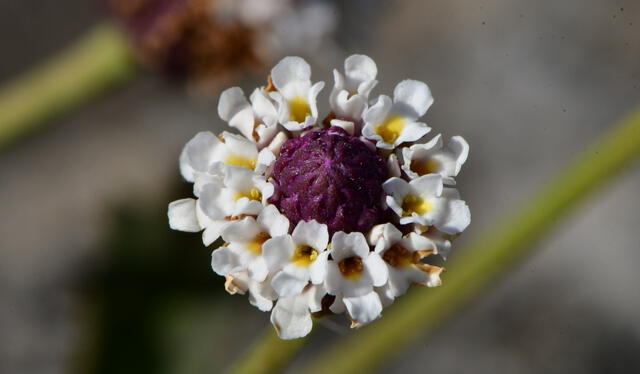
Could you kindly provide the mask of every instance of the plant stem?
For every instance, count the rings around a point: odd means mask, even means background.
[[[0,90],[0,149],[22,136],[34,131],[46,122],[84,103],[109,88],[125,81],[134,75],[136,65],[125,38],[114,26],[107,24],[98,25],[79,41],[60,54],[36,69],[16,78],[6,86]]]
[[[336,374],[371,373],[405,349],[410,343],[431,333],[450,317],[462,311],[463,307],[480,297],[485,290],[533,252],[533,244],[547,234],[556,224],[558,220],[598,188],[610,183],[614,177],[640,155],[640,110],[625,119],[609,133],[580,156],[513,215],[475,241],[457,258],[452,262],[444,286],[437,289],[418,289],[398,300],[397,305],[390,309],[381,320],[341,341],[328,350],[317,355],[307,368],[301,371],[305,373],[327,373]]]
[[[233,367],[228,370],[228,374],[264,374],[279,373],[287,366],[298,351],[302,348],[309,336],[303,338],[292,340],[281,340],[277,335],[273,327],[268,326],[264,334],[244,356],[237,360]]]

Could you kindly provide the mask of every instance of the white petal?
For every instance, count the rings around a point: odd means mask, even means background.
[[[334,261],[327,261],[327,272],[326,276],[325,285],[328,293],[332,295],[342,295],[342,285],[345,281],[340,271],[338,266],[338,262]]]
[[[452,151],[455,157],[456,161],[456,166],[454,176],[458,174],[462,166],[466,161],[468,156],[469,150],[469,146],[465,139],[460,136],[453,136],[450,140],[448,144],[448,148]]]
[[[180,156],[180,170],[184,179],[190,182],[194,181],[196,171],[197,172],[204,172],[208,170],[211,160],[215,148],[221,145],[220,141],[212,132],[199,132],[184,147]]]
[[[304,292],[307,293],[309,309],[313,314],[322,310],[322,300],[326,294],[326,290],[322,284],[318,285],[310,286],[308,290]]]
[[[394,143],[395,146],[399,145],[406,142],[412,142],[416,141],[426,134],[430,132],[431,128],[424,123],[418,122],[407,122],[404,128],[399,136]]]
[[[428,174],[412,180],[409,184],[414,192],[424,199],[425,198],[433,197],[441,195],[443,190],[442,176],[438,174]]]
[[[242,90],[238,87],[232,87],[222,92],[218,105],[218,113],[221,119],[228,122],[230,126],[238,129],[247,139],[254,140],[253,136],[254,124],[255,122],[253,110],[246,99]]]
[[[363,127],[363,135],[371,140],[373,135],[378,136],[375,131],[375,127],[383,123],[387,117],[390,111],[393,104],[390,98],[385,95],[381,95],[378,99],[374,105],[365,110],[362,116],[365,123],[365,128],[367,128],[367,134]]]
[[[348,57],[345,61],[345,74],[348,80],[350,80],[356,84],[356,88],[362,82],[375,80],[377,75],[377,67],[374,61],[369,56],[355,54]]]
[[[329,310],[335,314],[341,314],[345,312],[346,311],[346,307],[343,301],[343,297],[336,297],[334,301],[330,307],[329,306]]]
[[[309,271],[310,279],[312,283],[317,285],[323,283],[326,277],[327,268],[327,264],[329,252],[326,251],[319,254],[314,262],[309,267]]]
[[[271,321],[275,328],[280,338],[284,340],[301,338],[305,336],[311,331],[313,324],[305,296],[297,296],[279,299],[272,311],[271,317]]]
[[[403,269],[399,269],[389,266],[388,273],[389,271],[389,279],[388,284],[387,293],[390,297],[395,298],[399,296],[404,295],[409,288],[411,284],[410,273],[412,269],[420,273],[425,273],[415,268]]]
[[[288,138],[287,134],[283,131],[282,131],[277,134],[267,147],[272,151],[274,155],[278,156],[280,152],[280,150],[282,146],[288,139]]]
[[[268,267],[271,272],[274,272],[281,269],[285,265],[290,262],[290,260],[295,250],[295,245],[290,235],[284,235],[282,236],[274,237],[266,241],[263,245],[263,256],[265,259]]]
[[[241,271],[242,269],[242,264],[240,264],[237,254],[230,250],[226,247],[220,247],[212,252],[211,264],[213,271],[220,275],[224,276],[230,274]]]
[[[182,199],[171,202],[168,207],[168,211],[169,225],[171,229],[188,232],[197,232],[203,229],[198,222],[196,214],[196,200],[189,198]]]
[[[429,108],[433,103],[433,97],[428,86],[422,82],[414,80],[404,80],[397,85],[394,90],[394,103],[403,113],[407,113],[410,119],[414,120],[424,115]]]
[[[199,206],[202,211],[209,219],[214,220],[224,219],[228,215],[231,213],[231,209],[232,205],[227,200],[233,199],[233,193],[227,189],[221,188],[213,184],[208,184],[203,186],[200,193]],[[222,203],[226,201],[226,204]]]
[[[257,117],[263,120],[268,117],[277,117],[277,111],[273,103],[263,88],[257,88],[251,93],[250,99],[252,106],[254,112]]]
[[[370,253],[368,257],[364,260],[365,267],[369,274],[372,280],[373,286],[378,287],[383,286],[387,282],[388,276],[387,268],[386,264],[382,258],[376,253]]]
[[[292,296],[299,295],[308,283],[308,279],[300,279],[285,271],[281,271],[274,276],[271,282],[271,285],[276,292],[280,297],[288,297]]]
[[[364,259],[369,255],[369,248],[366,240],[363,234],[359,232],[346,233],[339,231],[334,234],[331,243],[331,255],[334,261],[338,262],[350,257],[357,256]]]
[[[366,324],[380,317],[382,310],[382,305],[379,297],[376,292],[373,291],[365,295],[357,297],[348,297],[342,298],[350,317],[361,324]]]
[[[402,246],[408,250],[413,252],[418,251],[427,251],[431,250],[435,251],[436,249],[435,243],[429,238],[412,232],[402,239]]]
[[[223,136],[227,150],[230,154],[239,156],[245,158],[250,159],[257,160],[258,155],[258,151],[255,143],[243,137],[227,132],[223,132],[222,136]],[[219,160],[225,162],[227,160]]]
[[[448,234],[456,234],[465,230],[470,223],[470,210],[466,203],[462,200],[452,199],[447,202],[446,207],[446,214],[436,222],[436,227],[441,231]]]
[[[265,229],[267,229],[270,236],[275,237],[287,234],[289,230],[290,223],[286,216],[285,216],[280,213],[275,205],[268,205],[262,210],[257,219],[258,224]]]
[[[369,244],[375,247],[375,252],[379,253],[383,252],[394,244],[398,242],[402,239],[402,232],[396,228],[394,224],[388,223],[375,226],[371,231],[369,235]]]
[[[257,282],[261,282],[265,280],[269,272],[264,257],[260,256],[256,256],[253,260],[249,262],[247,267],[248,273],[252,279]]]
[[[390,154],[387,160],[387,166],[389,173],[390,177],[401,177],[401,171],[398,160],[396,155],[392,153],[393,154]]]
[[[324,82],[320,81],[315,83],[309,90],[307,97],[308,102],[311,110],[311,115],[314,119],[314,123],[318,116],[317,101],[317,97],[320,92],[324,87]]]
[[[258,154],[257,163],[256,167],[255,172],[259,174],[263,174],[267,169],[269,167],[272,165],[276,158],[272,151],[267,148],[263,148]]]
[[[304,95],[310,86],[311,69],[308,63],[302,58],[294,56],[290,56],[282,59],[271,71],[271,77],[275,87],[287,98],[291,98],[297,96]]]
[[[409,193],[411,189],[409,183],[402,179],[396,177],[392,177],[385,181],[382,186],[386,194],[390,195],[397,201],[401,202],[404,198]]]
[[[355,130],[355,126],[353,122],[336,119],[334,119],[330,121],[331,126],[333,127],[337,127],[341,128],[351,135],[354,135]]]
[[[296,244],[301,245],[307,245],[319,251],[323,251],[327,248],[329,237],[327,226],[328,225],[319,223],[315,219],[310,221],[299,221],[291,236]]]
[[[247,243],[254,239],[262,230],[261,228],[253,217],[245,217],[244,219],[230,222],[222,229],[221,234],[222,238],[227,242],[236,242]]]

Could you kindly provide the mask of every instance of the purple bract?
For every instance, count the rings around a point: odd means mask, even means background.
[[[308,221],[314,219],[327,225],[331,234],[337,231],[351,232],[355,231],[366,232],[373,226],[383,221],[386,215],[382,205],[383,192],[382,183],[389,177],[383,157],[358,138],[350,135],[340,128],[332,128],[327,130],[313,131],[288,141],[282,146],[280,155],[275,163],[273,175],[275,192],[270,202],[278,207],[281,213],[288,217],[294,226],[301,220]]]

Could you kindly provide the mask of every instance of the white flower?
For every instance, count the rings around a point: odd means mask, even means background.
[[[377,83],[376,77],[377,73],[377,67],[374,61],[366,55],[351,55],[345,60],[344,67],[345,73],[344,77],[336,68],[333,72],[335,82],[329,100],[332,109],[337,118],[357,121],[361,119],[362,114],[366,107],[369,95],[371,91]]]
[[[225,276],[225,290],[232,295],[237,293],[243,295],[248,291],[250,304],[265,312],[272,310],[273,305],[273,301],[277,299],[277,295],[273,290],[267,281],[257,282],[250,277],[247,271],[243,271]]]
[[[365,111],[363,115],[364,125],[362,132],[363,136],[376,142],[377,147],[385,149],[393,149],[403,143],[416,141],[429,132],[430,128],[424,123],[416,122],[418,118],[424,115],[433,102],[433,98],[429,89],[425,83],[413,80],[404,80],[395,87],[393,102],[387,95],[381,95],[376,103]]]
[[[419,260],[437,252],[434,242],[425,237],[412,232],[403,237],[401,232],[392,224],[382,224],[373,228],[370,237],[370,244],[375,246],[375,252],[379,253],[387,266],[389,277],[387,284],[382,287],[379,293],[383,294],[386,298],[392,300],[406,292],[411,284],[417,284],[432,287],[442,285],[439,276],[443,269],[439,267],[423,263]]]
[[[220,232],[228,222],[226,219],[209,219],[202,211],[199,200],[190,198],[173,201],[169,204],[168,211],[169,224],[171,229],[187,232],[196,232],[203,231],[202,237],[204,245],[208,246],[220,237]]]
[[[328,294],[335,295],[338,304],[343,303],[351,318],[359,324],[366,324],[378,318],[382,310],[382,305],[374,287],[382,287],[387,281],[388,277],[387,268],[382,259],[377,253],[371,252],[363,234],[359,232],[348,233],[338,232],[333,235],[331,243],[331,259],[327,264],[327,274],[325,284]]]
[[[299,57],[285,57],[271,70],[271,78],[275,87],[279,91],[271,93],[271,97],[278,103],[278,117],[279,121],[287,130],[294,131],[300,131],[315,125],[318,117],[318,111],[316,101],[317,96],[324,86],[324,82],[318,82],[312,85],[310,80],[311,76],[311,68],[305,60]]]
[[[251,95],[250,99],[251,103],[247,101],[242,90],[238,87],[232,87],[222,92],[218,105],[218,111],[220,118],[228,122],[231,127],[235,127],[248,139],[256,143],[259,149],[261,149],[270,144],[279,131],[277,120],[278,114],[274,104],[268,96],[264,88],[256,88]]]
[[[261,174],[275,159],[273,153],[266,148],[258,152],[256,144],[240,136],[225,132],[219,138],[210,132],[200,132],[185,145],[180,157],[180,169],[183,176],[187,181],[192,182],[203,175],[207,178],[212,178],[209,174],[220,177],[224,170],[219,165],[242,167]]]
[[[415,232],[427,238],[434,243],[437,249],[437,254],[446,260],[451,249],[453,240],[454,240],[461,234],[447,234],[437,229],[433,226],[425,226],[417,224],[414,224],[414,232]]]
[[[264,282],[269,272],[262,250],[271,238],[286,234],[289,228],[289,222],[287,218],[280,214],[275,206],[271,205],[262,210],[257,219],[251,216],[246,217],[240,220],[229,222],[222,231],[221,236],[228,243],[212,252],[212,267],[215,272],[223,276],[235,274],[245,270],[253,281]]]
[[[200,198],[199,202],[203,212],[209,219],[216,220],[245,215],[258,215],[267,203],[267,199],[273,194],[274,188],[272,184],[267,182],[263,176],[257,175],[244,168],[234,167],[228,167],[225,172],[222,185],[214,183],[208,183],[202,186],[199,192]]]
[[[442,176],[438,174],[429,174],[412,180],[408,183],[402,179],[394,177],[384,182],[383,187],[387,194],[386,201],[388,205],[400,218],[400,224],[416,223],[426,226],[433,226],[448,234],[456,234],[461,232],[470,224],[470,214],[469,209],[465,202],[459,199],[456,189],[450,188],[443,188]]]
[[[322,285],[308,285],[302,293],[294,296],[286,297],[280,297],[272,311],[271,316],[271,321],[281,339],[294,339],[306,336],[311,331],[313,324],[311,314],[322,310],[321,300],[327,293]]]
[[[280,270],[272,279],[271,284],[280,297],[287,297],[300,294],[310,281],[314,284],[321,284],[324,280],[326,273],[326,266],[328,254],[326,250],[329,239],[327,226],[313,220],[308,222],[300,221],[294,229],[292,234],[275,237],[264,244],[264,254],[269,270],[273,272]]]
[[[468,157],[469,147],[468,143],[460,136],[455,136],[451,138],[446,147],[443,146],[442,136],[439,134],[427,143],[423,144],[415,144],[410,147],[402,149],[402,154],[403,162],[402,169],[410,179],[433,173],[438,173],[451,183],[451,178],[457,176],[462,166]]]

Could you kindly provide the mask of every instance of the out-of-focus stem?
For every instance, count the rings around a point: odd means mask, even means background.
[[[535,243],[557,225],[558,220],[598,188],[610,184],[621,171],[640,155],[640,109],[622,121],[600,140],[590,147],[565,169],[543,187],[539,193],[527,200],[524,206],[476,240],[457,258],[450,265],[444,285],[437,289],[424,289],[416,290],[398,300],[397,304],[388,311],[382,319],[332,346],[329,350],[316,355],[308,367],[300,372],[317,374],[322,373],[340,374],[371,373],[403,351],[411,343],[425,338],[449,318],[462,311],[463,307],[482,296],[484,291],[531,254]]]
[[[0,149],[22,136],[34,131],[48,121],[86,102],[107,89],[123,82],[132,77],[137,67],[124,35],[116,27],[109,24],[104,24],[95,27],[80,40],[40,66],[6,84],[0,91]]]
[[[290,363],[292,359],[303,346],[308,338],[308,337],[292,340],[281,340],[270,325],[260,339],[256,341],[249,351],[238,360],[236,362],[233,367],[228,370],[227,374],[265,374],[280,373]]]

